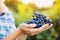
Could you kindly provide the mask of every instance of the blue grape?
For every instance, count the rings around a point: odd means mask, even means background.
[[[36,27],[34,28],[38,28],[43,25],[41,24],[36,24]]]
[[[45,19],[48,18],[44,15],[37,12],[35,13],[34,14],[32,20],[28,21],[27,24],[36,24],[36,27],[34,28],[39,28],[40,27],[44,24],[50,23],[49,24],[49,25],[53,23],[52,22],[50,19]]]

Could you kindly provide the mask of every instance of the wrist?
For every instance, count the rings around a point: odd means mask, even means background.
[[[21,35],[27,35],[24,31],[19,28],[18,29]]]
[[[20,40],[26,40],[27,36],[27,34],[22,31],[22,30],[18,28],[18,29],[20,33],[20,34],[18,38]]]

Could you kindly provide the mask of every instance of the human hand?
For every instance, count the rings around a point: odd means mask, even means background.
[[[38,28],[33,28],[37,25],[35,24],[26,24],[24,23],[19,26],[19,27],[22,32],[22,33],[31,35],[32,36],[37,34],[50,28],[54,25],[53,24],[49,25],[50,24],[44,24],[42,27]]]

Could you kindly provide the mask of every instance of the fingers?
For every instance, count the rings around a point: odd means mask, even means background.
[[[29,30],[28,33],[29,34],[33,36],[34,35],[46,30],[52,27],[53,25],[54,24],[48,25],[50,24],[44,24],[42,27],[33,29],[26,29]]]
[[[36,24],[29,24],[29,27],[32,28],[36,27]]]
[[[35,27],[37,25],[35,24],[28,24],[22,23],[24,24],[20,24],[20,29],[25,32],[26,32],[30,33],[28,32],[33,30],[29,30]]]
[[[39,30],[35,29],[26,29],[27,34],[32,35],[33,35]]]
[[[54,24],[48,25],[50,24],[44,24],[42,27],[38,28],[33,28],[37,25],[35,24],[24,24],[26,23],[22,24],[21,26],[23,29],[22,30],[26,33],[30,35],[34,35],[46,30],[52,27],[53,25]]]
[[[44,31],[52,27],[53,25],[54,24],[48,25],[50,24],[44,24],[41,28],[40,26],[40,31]]]
[[[50,24],[51,28],[53,25],[54,24]]]
[[[30,25],[23,23],[19,25],[21,26],[19,27],[26,27]]]
[[[22,23],[24,24],[20,24],[20,26],[27,28],[33,28],[37,25],[35,24],[28,24]]]

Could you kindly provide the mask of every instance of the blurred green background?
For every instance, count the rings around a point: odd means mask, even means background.
[[[55,0],[52,6],[48,8],[49,7],[45,7],[39,8],[33,3],[31,3],[25,4],[20,1],[16,0],[6,0],[5,3],[5,5],[9,8],[12,13],[14,17],[16,22],[15,21],[16,25],[17,26],[22,23],[26,22],[31,19],[32,19],[32,16],[37,9],[40,13],[41,13],[45,15],[53,21],[54,26],[48,30],[33,36],[28,36],[27,40],[60,40],[60,0]]]

